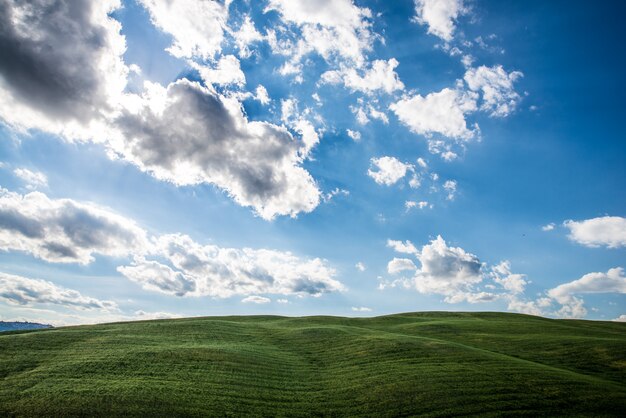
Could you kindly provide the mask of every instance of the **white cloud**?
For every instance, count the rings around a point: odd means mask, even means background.
[[[309,117],[320,119],[309,107],[305,108],[304,111],[300,111],[298,101],[297,99],[291,97],[286,99],[281,100],[281,118],[284,123],[295,131],[301,136],[303,144],[304,145],[300,151],[300,155],[307,158],[310,152],[320,141],[320,137],[313,124],[306,118]]]
[[[266,38],[257,31],[249,15],[246,15],[241,25],[237,31],[231,33],[239,50],[239,56],[242,58],[248,58],[251,54],[249,47],[252,43],[265,39]]]
[[[480,110],[490,113],[491,116],[502,117],[507,116],[514,111],[521,98],[514,88],[514,82],[523,76],[522,72],[516,71],[507,73],[500,64],[492,67],[481,66],[477,68],[471,68],[466,71],[464,79],[470,89],[473,91],[481,93],[482,99]]]
[[[540,316],[545,316],[546,314],[545,308],[549,307],[552,303],[552,300],[549,298],[539,298],[538,300],[534,301],[521,300],[515,296],[509,298],[507,309],[510,311],[522,313],[531,315]]]
[[[183,315],[167,312],[161,312],[163,311],[155,312],[147,312],[142,310],[138,310],[134,312],[134,316],[133,320],[147,320],[164,319],[181,318]]]
[[[465,299],[464,295],[473,293],[473,286],[479,283],[483,280],[481,269],[482,264],[476,256],[458,247],[449,247],[440,235],[424,246],[417,257],[421,265],[415,276],[415,287],[421,293],[434,293],[446,296],[446,301],[452,303]]]
[[[355,268],[361,272],[363,272],[367,269],[366,268],[365,264],[361,262],[357,262],[355,265]]]
[[[400,121],[404,124],[414,133],[430,137],[434,134],[440,134],[449,138],[468,140],[476,136],[478,127],[469,130],[465,118],[466,114],[477,110],[476,93],[470,92],[464,92],[457,89],[445,88],[439,92],[431,93],[424,97],[418,94],[391,104],[390,109],[396,114]]]
[[[552,298],[571,311],[569,316],[582,317],[587,313],[582,304],[582,300],[573,295],[597,293],[626,293],[626,279],[623,268],[617,267],[608,270],[606,273],[600,272],[589,273],[574,281],[562,284],[548,291],[547,294]]]
[[[415,208],[423,209],[428,207],[432,209],[433,205],[428,203],[427,201],[418,201],[420,202],[412,201],[406,201],[405,203],[405,207],[407,211],[407,212],[412,209]]]
[[[520,294],[524,292],[526,284],[528,283],[525,279],[525,275],[521,274],[515,274],[511,272],[510,261],[503,261],[492,268],[491,276],[495,282],[500,284],[503,288],[513,294]]]
[[[352,67],[344,67],[339,70],[333,70],[323,73],[321,77],[322,82],[330,84],[336,84],[343,83],[345,87],[353,91],[358,91],[368,94],[372,94],[380,90],[390,94],[397,90],[403,90],[404,86],[395,70],[399,63],[396,59],[392,58],[387,61],[383,60],[377,60],[373,61],[369,69],[362,71],[363,75],[359,75],[359,71]]]
[[[468,9],[464,6],[464,0],[415,0],[416,21],[423,25],[428,25],[428,33],[432,34],[447,42],[452,41],[455,28],[455,22],[461,16],[468,13]]]
[[[411,259],[403,258],[398,258],[394,257],[391,261],[389,261],[387,266],[387,270],[389,274],[397,274],[403,271],[415,271],[417,268]]]
[[[347,135],[356,142],[360,141],[361,137],[361,133],[358,131],[354,131],[350,129],[347,129]]]
[[[265,105],[269,104],[271,100],[269,96],[268,92],[264,86],[262,85],[258,85],[255,91],[255,100],[259,101],[262,105]]]
[[[226,55],[221,57],[214,68],[208,66],[190,62],[190,65],[198,71],[201,77],[207,84],[220,85],[235,85],[241,87],[245,85],[246,81],[245,75],[240,67],[240,62],[234,55]]]
[[[626,218],[615,216],[605,216],[581,221],[575,221],[569,220],[564,222],[564,226],[569,229],[570,234],[568,235],[569,239],[587,247],[596,247],[605,246],[609,248],[617,248],[626,246]]]
[[[372,310],[371,308],[362,306],[363,307],[352,307],[351,310],[355,312],[371,312]]]
[[[532,300],[523,301],[518,298],[519,292],[513,291],[509,298],[509,310],[536,315],[547,315],[565,318],[584,318],[588,312],[582,295],[589,294],[615,293],[626,294],[626,278],[623,267],[611,268],[606,272],[597,272],[586,274],[579,279],[559,285],[547,291],[545,296]]]
[[[287,252],[263,249],[235,248],[224,248],[213,245],[201,245],[184,235],[166,235],[159,237],[153,255],[158,260],[149,260],[137,257],[131,265],[119,267],[118,271],[131,280],[138,283],[147,289],[179,296],[208,296],[222,298],[238,295],[263,294],[298,295],[307,295],[318,296],[325,293],[345,290],[344,286],[335,279],[336,272],[322,259],[304,259]],[[165,265],[161,260],[170,264]]]
[[[271,301],[271,299],[266,297],[253,295],[251,296],[246,297],[240,301],[242,302],[243,303],[265,304],[272,302]]]
[[[116,303],[111,301],[101,300],[85,296],[75,290],[65,288],[58,286],[51,282],[43,280],[23,277],[0,272],[0,299],[4,300],[12,304],[26,306],[30,306],[42,304],[47,305],[57,305],[79,310],[119,311]]]
[[[404,177],[408,171],[413,169],[413,165],[404,163],[393,157],[385,156],[378,158],[371,158],[371,164],[375,167],[368,169],[367,173],[376,183],[389,186],[394,184]]]
[[[172,35],[175,43],[167,49],[173,56],[190,58],[196,56],[206,59],[212,58],[215,54],[221,52],[221,46],[228,16],[228,2],[187,0],[178,0],[174,1],[164,0],[138,0],[148,11],[154,25],[163,31]]]
[[[296,216],[300,212],[311,212],[320,202],[320,192],[310,174],[299,165],[312,145],[295,140],[286,129],[266,122],[248,121],[237,99],[223,97],[210,88],[182,79],[165,88],[148,84],[149,89],[115,121],[120,135],[109,144],[116,154],[157,178],[179,185],[213,184],[224,190],[240,205],[252,207],[263,219],[271,219],[278,215]]]
[[[282,299],[277,299],[276,302],[280,304],[288,304],[290,303],[288,299],[280,298]]]
[[[183,273],[172,268],[157,261],[147,260],[142,257],[135,257],[133,264],[130,266],[121,266],[116,269],[130,280],[140,284],[144,289],[178,296],[183,296],[196,291],[196,283],[194,279],[189,277]]]
[[[412,254],[416,255],[420,253],[419,252],[411,241],[407,240],[405,242],[394,240],[387,240],[387,246],[391,248],[395,251],[399,253],[408,254]]]
[[[285,23],[294,25],[300,29],[300,36],[295,36],[294,31],[278,30],[268,30],[268,40],[273,51],[292,57],[292,63],[296,63],[309,53],[315,52],[322,56],[326,61],[336,57],[344,59],[358,66],[362,65],[365,60],[364,53],[371,49],[372,43],[375,38],[370,31],[370,24],[367,19],[371,18],[371,11],[366,8],[359,8],[350,0],[325,0],[314,2],[306,0],[270,0],[265,12],[272,10],[277,11]]]
[[[443,187],[447,192],[448,193],[446,197],[447,200],[454,200],[456,195],[457,189],[457,182],[454,180],[446,180],[448,181],[444,182]]]
[[[329,192],[324,195],[323,198],[324,202],[328,203],[329,202],[337,196],[341,195],[344,196],[349,196],[350,192],[348,190],[336,188]]]
[[[526,283],[523,275],[511,273],[508,260],[490,268],[481,263],[477,256],[467,252],[462,248],[448,246],[440,235],[419,250],[409,241],[404,242],[388,240],[388,245],[397,251],[408,254],[413,254],[420,263],[418,268],[412,260],[395,258],[388,263],[388,273],[393,274],[403,271],[414,271],[412,279],[404,278],[388,282],[382,281],[379,288],[383,289],[400,285],[406,288],[412,288],[423,294],[435,294],[444,296],[445,303],[481,303],[494,301],[500,299],[516,300],[510,309],[515,310],[520,309],[521,304],[515,296],[523,291]],[[484,284],[487,279],[493,280],[493,282]],[[497,283],[503,290],[497,290]]]
[[[47,177],[43,173],[36,171],[32,171],[28,169],[24,168],[16,168],[13,172],[15,176],[19,178],[27,184],[27,188],[32,190],[44,187],[47,187],[48,183]]]
[[[626,322],[626,314],[623,314],[618,317],[614,319],[613,320],[613,321],[620,322]]]
[[[380,120],[383,124],[388,124],[389,122],[387,115],[383,112],[377,109],[374,106],[370,105],[368,107],[369,113],[369,117]]]
[[[554,223],[550,223],[543,226],[541,227],[542,231],[550,231],[554,230],[555,226],[555,224]]]
[[[76,263],[86,264],[94,260],[94,254],[117,257],[126,256],[133,253],[143,253],[148,245],[145,232],[132,221],[103,208],[90,204],[81,203],[68,199],[51,199],[41,192],[33,192],[23,195],[0,188],[0,250],[9,251],[24,251],[49,262]]]
[[[363,125],[365,125],[370,122],[369,118],[367,115],[366,110],[364,107],[360,106],[351,106],[350,108],[353,113],[355,116],[358,124]]]

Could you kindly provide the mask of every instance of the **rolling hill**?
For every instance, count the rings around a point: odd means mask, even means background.
[[[517,314],[426,312],[368,318],[308,317],[295,318],[271,316],[189,318],[57,328],[46,330],[12,332],[0,334],[0,416],[74,416],[78,415],[139,416],[392,416],[524,415],[529,416],[623,416],[626,411],[626,323],[556,320]]]

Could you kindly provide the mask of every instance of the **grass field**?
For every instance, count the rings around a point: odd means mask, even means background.
[[[311,317],[293,318],[266,316],[244,317],[213,317],[122,323],[18,332],[0,335],[0,416],[140,415],[145,416],[199,415],[224,416],[404,416],[513,415],[542,416],[626,416],[626,323],[555,320],[516,314],[431,312],[403,314],[372,318]]]

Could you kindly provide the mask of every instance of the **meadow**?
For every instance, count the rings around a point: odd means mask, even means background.
[[[518,314],[426,312],[368,318],[247,316],[189,318],[106,324],[3,333],[0,338],[0,416],[373,416],[451,416],[470,415],[493,416],[626,416],[626,323],[549,319]]]

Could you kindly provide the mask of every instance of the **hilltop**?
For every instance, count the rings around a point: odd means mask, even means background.
[[[170,416],[174,415],[253,416],[359,415],[374,416],[423,415],[433,416],[468,415],[541,415],[620,416],[626,409],[626,324],[594,321],[556,320],[517,314],[428,312],[402,314],[372,318],[245,316],[176,319],[70,327],[0,335],[0,415],[76,416],[81,415]]]

